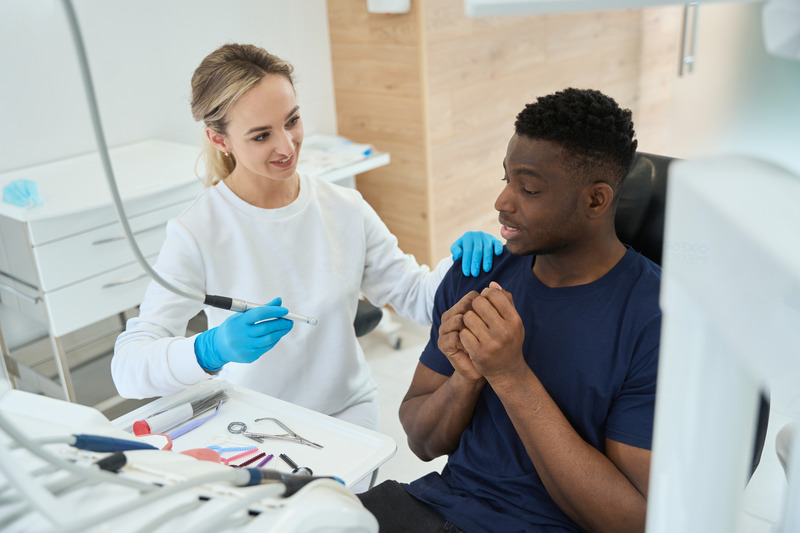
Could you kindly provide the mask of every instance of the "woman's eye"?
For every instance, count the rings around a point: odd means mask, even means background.
[[[295,115],[287,122],[287,126],[292,127],[296,125],[300,119],[300,117],[299,115]]]
[[[268,139],[269,133],[263,133],[254,138],[253,140],[259,142],[266,140],[267,137]]]

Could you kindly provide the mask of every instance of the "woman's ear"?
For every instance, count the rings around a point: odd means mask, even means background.
[[[614,196],[614,190],[608,183],[602,182],[595,182],[590,189],[590,194],[588,200],[587,211],[589,218],[598,218],[610,211]]]
[[[231,151],[223,135],[214,129],[206,126],[205,131],[206,135],[211,144],[216,148],[226,154],[230,153]]]

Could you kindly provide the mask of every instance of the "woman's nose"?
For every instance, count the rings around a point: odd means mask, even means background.
[[[293,154],[294,150],[294,136],[293,132],[284,130],[281,135],[276,146],[276,150],[282,155],[288,155]]]

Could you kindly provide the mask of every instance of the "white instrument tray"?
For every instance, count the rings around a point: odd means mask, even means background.
[[[197,428],[173,440],[173,450],[178,452],[196,448],[203,448],[213,445],[227,447],[258,446],[258,452],[275,455],[264,467],[290,473],[291,469],[279,456],[283,452],[298,465],[310,468],[315,476],[334,476],[343,480],[349,488],[365,478],[394,455],[397,446],[390,437],[272,397],[216,379],[212,379],[198,384],[180,393],[158,399],[112,421],[113,426],[132,433],[133,423],[180,404],[195,401],[221,390],[227,391],[227,397],[216,415]],[[235,421],[244,422],[251,432],[283,434],[283,430],[271,421],[254,422],[255,418],[275,417],[302,437],[323,446],[321,450],[296,442],[268,439],[260,443],[246,437],[228,432],[228,424]],[[238,464],[257,454],[253,453],[231,463]],[[223,457],[231,457],[238,452],[222,453]],[[195,418],[201,418],[213,412],[209,411]],[[260,460],[247,466],[256,466]]]

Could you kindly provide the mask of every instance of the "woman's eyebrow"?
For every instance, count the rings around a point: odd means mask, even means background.
[[[249,135],[253,133],[267,131],[273,128],[271,126],[257,126],[252,128],[245,133],[245,135]],[[289,120],[299,109],[299,105],[293,108],[286,116],[285,120]]]

